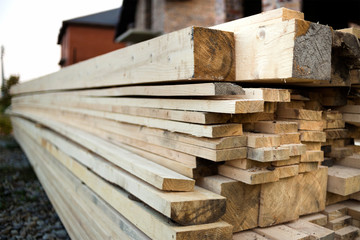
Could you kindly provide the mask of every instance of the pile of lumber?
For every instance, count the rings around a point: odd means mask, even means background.
[[[61,219],[73,239],[254,239],[256,233],[267,239],[276,239],[265,229],[297,220],[302,216],[325,211],[326,204],[336,203],[350,198],[360,200],[360,156],[356,150],[360,137],[355,118],[345,117],[359,113],[352,108],[359,102],[356,93],[348,94],[346,87],[356,84],[356,74],[360,68],[360,45],[355,34],[334,30],[328,26],[305,21],[302,13],[282,8],[209,28],[191,27],[119,50],[64,68],[58,72],[12,87],[12,105],[8,112],[11,116],[15,137],[23,148]],[[296,230],[299,226],[294,223],[281,227]],[[279,239],[288,239],[286,233],[278,233],[284,237]],[[303,233],[304,239],[309,238],[309,234]]]

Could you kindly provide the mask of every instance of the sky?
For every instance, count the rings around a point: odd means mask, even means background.
[[[21,83],[59,70],[60,69],[58,63],[60,59],[60,45],[57,45],[57,39],[60,28],[62,24],[62,21],[90,14],[120,7],[123,0],[26,0],[0,0],[0,45],[4,46],[5,50],[4,61],[4,69],[5,79],[12,75],[19,75]]]

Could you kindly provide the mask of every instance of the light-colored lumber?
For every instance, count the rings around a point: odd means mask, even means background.
[[[228,178],[219,175],[215,175],[202,178],[197,181],[197,185],[221,195],[226,197],[226,213],[221,219],[233,225],[233,231],[236,232],[257,227],[259,206],[260,185],[250,185]]]
[[[349,133],[350,132],[346,129],[331,129],[327,130],[324,130],[324,131],[326,134],[326,139],[338,139],[347,138]]]
[[[327,133],[325,133],[321,131],[300,131],[300,139],[301,141],[312,142],[326,142],[327,137]],[[327,131],[326,129],[325,132]]]
[[[319,163],[317,162],[300,162],[299,165],[299,173],[305,173],[315,171],[318,169],[319,169]]]
[[[261,99],[265,101],[266,102],[290,102],[290,94],[289,90],[285,89],[264,88],[243,88],[244,92],[245,91],[244,95],[239,96],[239,98],[250,99]]]
[[[104,160],[88,152],[87,151],[60,138],[48,131],[43,130],[41,134],[42,138],[42,146],[61,162],[65,166],[79,178],[84,182],[91,181],[93,175],[87,174],[84,179],[82,173],[86,171],[85,167],[90,169],[106,180],[118,185],[153,208],[166,216],[183,225],[205,223],[217,220],[216,217],[211,217],[211,215],[220,213],[218,218],[225,212],[225,200],[209,192],[202,189],[194,189],[194,191],[185,193],[167,192],[163,192],[141,181],[122,170],[108,163]],[[195,215],[196,209],[201,209],[201,213],[196,213],[196,217],[189,219],[187,218],[186,210]],[[211,213],[207,213],[205,209],[216,205],[217,199],[219,205],[213,209],[209,209]],[[86,166],[82,166],[76,162],[72,158],[74,158]],[[70,152],[70,156],[63,152],[65,151]],[[205,220],[208,216],[210,219]]]
[[[321,151],[317,150],[309,150],[305,152],[306,156],[306,157],[301,159],[301,162],[322,162],[324,159],[324,152],[320,150]]]
[[[290,152],[289,154],[290,158],[292,156],[296,156],[301,155],[306,153],[306,145],[304,144],[282,144],[284,145],[280,145],[282,146],[280,147],[289,148]]]
[[[326,80],[330,80],[331,74],[331,64],[329,59],[331,55],[332,38],[330,28],[321,25],[297,19],[289,20],[267,25],[262,24],[243,26],[234,33],[235,37],[236,69],[236,80],[276,82],[293,81],[308,81],[311,79]],[[216,26],[217,29],[227,29],[224,24],[220,27]],[[316,49],[317,44],[321,45],[320,49]],[[281,34],[284,32],[288,33],[285,35]],[[313,58],[308,58],[309,54]]]
[[[322,117],[324,118],[322,119],[329,120],[342,120],[342,113],[338,111],[330,110],[332,111],[323,111]]]
[[[350,156],[354,153],[353,152],[352,148],[344,147],[332,147],[331,150],[331,152],[327,154],[329,157],[333,157],[334,158],[339,159]]]
[[[229,224],[222,222],[189,226],[180,226],[170,222],[164,217],[139,202],[132,200],[128,194],[122,190],[111,185],[103,180],[99,176],[95,182],[91,182],[92,186],[89,186],[94,192],[101,196],[104,200],[136,226],[151,238],[156,239],[198,239],[204,237],[204,235],[209,236],[213,239],[231,239],[232,228]]]
[[[254,168],[245,170],[243,169],[237,168],[227,165],[220,165],[218,168],[218,173],[223,176],[237,180],[250,185],[260,184],[265,183],[278,181],[279,179],[279,172],[275,170],[272,171],[270,170],[258,168]]]
[[[216,80],[220,81],[229,80],[234,80],[235,68],[235,63],[234,40],[233,33],[197,27],[189,27],[184,29],[177,31],[146,41],[115,51],[103,55],[80,63],[69,67],[58,72],[41,77],[30,82],[26,82],[15,87],[11,91],[12,94],[18,94],[28,92],[55,90],[90,88],[98,87],[144,83],[167,81],[190,80]]]
[[[322,227],[316,224],[300,219],[301,220],[294,221],[287,224],[285,225],[296,230],[312,236],[311,240],[312,239],[325,240],[330,240],[334,239],[334,231],[332,231],[324,227]]]
[[[349,240],[354,239],[359,236],[359,233],[360,229],[356,227],[352,226],[347,226],[345,227],[340,229],[336,231],[335,232],[335,239],[338,240]]]
[[[322,120],[314,120],[316,121],[310,120],[304,120],[292,119],[280,118],[278,119],[282,121],[297,122],[298,124],[298,128],[299,130],[316,131],[322,131],[324,128],[324,124]]]
[[[114,87],[101,89],[97,89],[77,91],[72,92],[73,95],[90,96],[152,96],[211,96],[244,95],[245,91],[238,85],[232,83],[222,82],[215,82],[211,83],[204,83],[186,84],[164,85],[152,85],[132,86]]]
[[[299,216],[295,208],[296,207],[300,196],[301,196],[300,185],[299,186],[300,175],[297,176],[281,179],[279,181],[271,183],[266,183],[261,185],[260,205],[259,216],[259,227],[265,227],[287,222],[292,220],[296,220]]]
[[[313,213],[315,214],[311,214],[303,216],[299,219],[321,226],[325,226],[327,223],[327,216],[321,213]]]
[[[233,236],[233,240],[269,240],[269,238],[267,238],[259,234],[249,230],[250,231],[244,231],[236,233]]]
[[[344,196],[360,191],[360,169],[351,168],[337,165],[335,165],[329,168],[328,177],[328,191],[334,193]]]
[[[274,226],[265,228],[256,228],[252,230],[255,231],[255,232],[270,239],[277,240],[290,240],[288,239],[297,240],[308,240],[312,239],[310,235],[310,234],[305,233],[289,227],[285,225],[276,225],[278,226]]]
[[[254,133],[244,132],[244,134],[247,138],[247,146],[253,148],[272,147],[276,147],[280,146],[280,136],[275,134],[270,134]]]
[[[277,122],[269,121],[260,121],[255,123],[254,128],[256,132],[265,133],[277,134],[282,133],[293,133],[298,131],[298,125],[296,122],[276,121]]]
[[[334,220],[335,219],[346,215],[347,213],[347,208],[344,204],[340,203],[338,204],[334,204],[326,207],[323,213],[327,215],[328,219],[328,221]]]
[[[297,144],[301,143],[300,140],[300,133],[296,132],[297,133],[284,133],[278,134],[280,137],[280,143],[281,145],[286,144]]]
[[[350,198],[349,194],[348,196],[344,196],[337,194],[329,192],[327,192],[326,199],[326,206],[327,206],[335,204],[340,203],[349,199],[350,199]]]
[[[348,226],[352,223],[351,222],[352,217],[347,215],[337,218],[333,220],[329,221],[326,227],[335,231],[347,226]]]
[[[299,164],[301,159],[301,156],[292,156],[287,160],[277,161],[271,162],[271,165],[278,167],[282,166],[286,166],[290,165]]]
[[[109,111],[116,112],[120,111],[123,106],[142,107],[150,108],[167,109],[190,111],[236,114],[241,113],[249,113],[264,112],[264,101],[259,99],[243,99],[225,100],[191,99],[183,99],[151,98],[118,98],[73,96],[68,93],[64,94],[54,93],[48,93],[48,94],[21,96],[13,99],[15,104],[20,103],[45,104],[72,107],[76,106],[76,107],[95,110]]]
[[[326,120],[326,124],[324,126],[325,129],[334,129],[345,128],[345,121],[341,119],[339,120]]]
[[[279,173],[279,177],[280,179],[285,178],[291,177],[295,176],[299,174],[299,166],[297,165],[290,165],[286,166],[276,167],[276,171],[280,172]]]
[[[275,161],[288,160],[290,156],[290,149],[287,147],[271,147],[267,148],[248,148],[247,154],[247,158],[253,160],[261,162],[270,162]]]
[[[297,211],[299,215],[303,215],[312,213],[316,213],[325,210],[327,183],[327,174],[328,172],[327,167],[319,167],[317,170],[301,174],[299,177],[300,179],[299,181],[301,194],[298,202]]]
[[[360,220],[360,206],[358,201],[348,200],[349,201],[344,201],[342,204],[346,206],[347,210],[347,214],[351,216],[351,217],[355,219]]]
[[[312,151],[310,150],[321,151],[321,142],[310,142],[302,141],[301,143],[306,145],[306,149]]]
[[[360,114],[356,114],[344,113],[343,116],[343,120],[347,123],[357,126],[360,126]]]
[[[276,112],[277,116],[281,118],[289,119],[293,119],[306,120],[318,121],[322,119],[322,111],[317,111],[304,109],[288,108],[278,108]]]
[[[236,168],[244,169],[245,170],[253,168],[266,168],[270,166],[272,164],[269,162],[260,162],[252,160],[245,158],[246,159],[242,159],[230,160],[225,162],[226,165],[232,166]]]
[[[259,121],[273,121],[275,118],[274,113],[259,112],[257,113],[237,114],[231,116],[230,122],[237,123],[251,123]]]
[[[139,156],[95,136],[69,126],[64,126],[63,124],[55,123],[54,121],[41,118],[41,120],[37,119],[36,116],[31,115],[27,115],[27,117],[41,123],[42,124],[56,130],[59,133],[66,136],[75,142],[93,151],[118,166],[154,186],[162,190],[189,191],[193,190],[194,184],[194,180],[188,178]],[[26,125],[26,121],[18,118],[17,119],[22,125]]]

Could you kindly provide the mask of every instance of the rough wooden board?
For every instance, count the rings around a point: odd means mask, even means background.
[[[202,187],[209,190],[226,197],[226,213],[221,219],[233,225],[233,232],[236,232],[257,227],[259,206],[260,185],[253,186],[231,179],[218,175],[214,175],[197,180],[197,184]]]
[[[270,239],[263,236],[259,234],[252,231],[242,231],[244,232],[235,233],[233,236],[233,240],[270,240]]]
[[[280,146],[280,136],[275,134],[270,134],[254,133],[244,132],[244,134],[247,138],[247,146],[253,148],[272,147],[276,147]]]
[[[337,110],[343,113],[356,114],[360,114],[360,105],[344,105],[346,106],[339,107]]]
[[[345,147],[333,147],[332,146],[331,151],[327,156],[332,157],[337,159],[341,159],[352,155],[353,154],[353,150],[351,148]]]
[[[347,208],[344,204],[340,203],[338,204],[334,204],[326,207],[324,211],[322,212],[328,217],[328,221],[334,220],[335,219],[346,215],[347,213]]]
[[[140,229],[151,238],[162,239],[176,238],[177,239],[197,239],[205,234],[207,236],[211,235],[211,238],[226,239],[231,239],[231,235],[232,227],[229,225],[223,222],[193,226],[180,226],[172,223],[162,216],[139,202],[131,200],[131,196],[118,188],[111,188],[114,190],[109,192],[103,189],[104,184],[108,184],[100,178],[91,186],[95,188],[94,192],[101,196],[115,209]],[[159,231],[153,231],[153,229],[157,229]],[[137,216],[143,216],[140,218]]]
[[[301,156],[293,156],[288,160],[277,161],[271,162],[272,167],[273,166],[279,167],[282,166],[286,166],[290,165],[299,164],[301,159]]]
[[[51,90],[78,89],[85,88],[156,82],[167,81],[190,80],[218,80],[222,81],[235,79],[235,60],[234,35],[233,33],[197,27],[190,27],[177,31],[146,41],[115,51],[103,55],[80,63],[69,67],[58,72],[44,76],[32,81],[23,83],[11,89],[11,94],[17,94],[31,92]]]
[[[247,158],[253,160],[261,162],[270,162],[275,161],[288,160],[290,157],[290,149],[286,147],[274,147],[272,148],[248,148]]]
[[[318,121],[322,119],[322,111],[317,111],[304,109],[288,108],[278,108],[276,112],[277,116],[281,118],[287,119],[291,119],[306,120]]]
[[[344,196],[336,194],[329,192],[327,192],[326,199],[326,206],[333,205],[333,204],[340,203],[344,201],[349,199],[351,197],[349,196]]]
[[[299,173],[305,173],[315,171],[318,169],[319,169],[319,163],[317,162],[300,162],[299,165]]]
[[[225,164],[230,166],[246,170],[248,169],[255,168],[266,168],[270,166],[272,164],[268,162],[260,162],[248,159],[237,159],[235,160],[226,161]]]
[[[288,239],[297,240],[308,240],[312,239],[310,235],[299,231],[289,227],[285,225],[277,225],[279,226],[275,226],[264,228],[256,228],[252,230],[255,231],[255,232],[270,239],[277,240],[290,240]]]
[[[300,133],[296,132],[298,133],[286,133],[278,134],[280,137],[280,145],[287,144],[297,144],[301,143],[300,140]]]
[[[290,102],[290,94],[289,90],[285,89],[264,88],[244,88],[242,89],[246,92],[243,96],[239,96],[240,98],[244,97],[244,99],[261,99],[265,101],[266,102]]]
[[[334,239],[334,235],[335,235],[334,231],[330,230],[326,228],[302,219],[295,221],[285,224],[289,227],[304,233],[312,236],[313,239],[326,240],[330,240]]]
[[[359,201],[356,201],[351,200],[347,201],[343,201],[345,202],[341,203],[347,207],[347,214],[351,216],[355,219],[360,220],[360,208]]]
[[[297,165],[290,165],[286,166],[276,167],[276,171],[280,172],[279,173],[279,177],[280,179],[285,178],[291,177],[295,176],[299,174],[299,166]]]
[[[297,210],[299,215],[304,215],[308,214],[315,213],[325,210],[326,195],[327,185],[327,174],[328,172],[327,167],[321,167],[317,170],[301,174],[299,182],[300,186],[301,196],[300,194],[300,199],[298,202]]]
[[[352,198],[350,199],[356,200],[360,202],[360,192],[356,193],[355,193],[350,196]]]
[[[241,86],[232,83],[222,82],[215,82],[213,83],[204,83],[186,84],[164,85],[153,85],[131,86],[115,87],[99,89],[95,89],[78,91],[72,91],[72,94],[76,95],[87,96],[150,96],[211,96],[244,95],[245,93]]]
[[[348,132],[350,132],[346,129],[330,129],[328,130],[324,130],[324,131],[326,134],[326,139],[341,139],[349,137],[348,136]]]
[[[338,240],[349,240],[354,239],[359,236],[359,233],[360,229],[356,227],[352,226],[348,226],[346,227],[345,227],[336,231],[335,232],[335,239]]]
[[[290,150],[290,155],[289,153],[290,158],[292,156],[298,156],[306,153],[306,145],[304,144],[284,144],[282,145],[280,146],[282,147],[291,149]]]
[[[327,134],[323,132],[319,131],[300,131],[300,139],[301,141],[314,142],[326,142]],[[326,129],[325,131],[327,131]]]
[[[360,114],[356,114],[344,113],[343,116],[343,120],[347,123],[357,126],[360,126]]]
[[[268,170],[259,168],[254,168],[245,170],[226,165],[220,165],[218,168],[218,173],[223,176],[237,180],[250,185],[260,184],[278,181],[279,179],[279,172],[275,170],[273,171]]]
[[[345,145],[349,145],[349,143],[347,143],[351,140],[349,139],[327,139],[326,143],[322,144],[325,145],[330,145],[332,147],[345,147]]]
[[[325,226],[329,229],[331,229],[335,231],[347,226],[351,225],[351,221],[352,217],[347,215],[346,215],[339,218],[334,219],[328,222],[329,223]]]
[[[296,122],[276,121],[277,122],[269,121],[260,121],[255,123],[254,128],[256,132],[265,133],[277,134],[282,133],[293,133],[298,131],[298,125]]]
[[[270,113],[260,112],[259,113],[255,113],[239,114],[232,115],[230,122],[237,123],[251,123],[259,121],[273,121],[275,118],[274,113]]]
[[[328,177],[328,191],[334,193],[345,196],[360,191],[360,169],[356,169],[337,165],[332,166],[334,167],[329,168]]]
[[[302,141],[301,143],[306,145],[306,149],[309,150],[321,151],[321,142],[310,142]]]
[[[324,125],[324,128],[327,129],[334,129],[345,128],[345,121],[341,119],[342,120],[326,120],[326,125]]]
[[[39,119],[33,115],[27,115],[27,117],[53,129],[55,129],[59,133],[66,136],[75,142],[87,148],[91,149],[96,153],[105,158],[116,165],[149,183],[158,188],[161,189],[184,191],[184,190],[191,191],[194,186],[194,180],[188,178],[139,156],[108,142],[101,139],[95,136],[71,127],[60,124],[48,119],[41,118]],[[27,121],[16,117],[16,120],[21,122],[22,126],[29,122]]]
[[[325,226],[327,223],[327,216],[323,214],[319,213],[313,213],[315,214],[304,215],[306,216],[301,216],[301,220],[307,221],[320,226]]]
[[[285,118],[278,118],[279,120],[284,121],[293,122],[297,122],[298,124],[298,129],[301,130],[318,131],[322,131],[324,128],[324,124],[322,120],[313,121],[309,120],[301,120]]]
[[[334,110],[330,111],[323,111],[322,118],[326,120],[342,120],[342,113],[338,111],[333,111]]]
[[[302,193],[297,189],[301,188],[299,184],[300,176],[298,175],[294,177],[286,178],[282,179],[277,182],[262,184],[261,187],[260,205],[259,216],[259,226],[264,227],[278,224],[293,220],[296,220],[299,216],[296,210],[289,211],[289,209],[293,209],[294,206],[297,206],[298,199],[300,198]]]
[[[301,162],[322,162],[324,159],[324,152],[320,150],[321,151],[315,150],[308,150],[310,151],[306,151],[306,157],[301,159]]]

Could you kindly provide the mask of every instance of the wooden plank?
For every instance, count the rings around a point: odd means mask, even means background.
[[[324,130],[324,131],[326,134],[326,139],[338,139],[347,138],[348,136],[348,130],[346,129],[331,129],[327,130]]]
[[[284,133],[293,133],[298,131],[298,125],[296,122],[276,121],[277,122],[269,121],[260,121],[255,123],[254,128],[256,132],[265,133],[275,134]]]
[[[289,156],[292,157],[290,156],[295,156],[302,155],[306,153],[306,145],[304,144],[282,144],[284,145],[280,145],[282,146],[280,147],[289,148],[290,151]]]
[[[286,147],[275,147],[271,148],[248,148],[247,154],[247,158],[253,160],[261,162],[270,162],[275,161],[288,160],[290,156],[290,149]]]
[[[322,162],[324,159],[324,152],[320,150],[321,151],[315,150],[309,150],[307,151],[306,152],[306,157],[301,159],[301,162]]]
[[[327,176],[328,172],[327,167],[321,167],[317,170],[301,174],[300,177],[300,182],[299,180],[301,194],[300,198],[298,202],[297,210],[299,215],[304,215],[308,214],[315,213],[325,210],[327,183]]]
[[[347,167],[360,169],[360,155],[358,154],[353,154],[352,156],[348,156],[344,158],[340,159],[337,160],[337,164],[342,165],[340,166],[345,166]]]
[[[343,196],[338,194],[330,193],[332,192],[327,192],[326,199],[326,206],[332,205],[338,203],[340,203],[349,199],[350,199],[350,198],[349,194],[348,196]]]
[[[296,132],[297,133],[284,133],[278,134],[280,137],[280,145],[287,144],[297,144],[301,143],[300,140],[300,133]]]
[[[247,138],[247,146],[253,148],[272,147],[276,147],[280,146],[280,135],[270,134],[254,133],[244,132],[244,134]]]
[[[67,136],[71,140],[89,149],[118,166],[143,180],[156,187],[163,190],[176,191],[192,191],[194,187],[194,180],[188,178],[139,156],[95,136],[79,130],[72,127],[63,125],[44,118],[40,120],[35,117],[37,116],[27,115],[27,117],[41,123],[42,124],[56,130],[59,134]],[[16,118],[19,123],[24,126],[29,126],[29,122],[20,118]],[[37,135],[33,131],[32,135]]]
[[[360,208],[359,203],[358,201],[348,200],[349,201],[344,201],[343,204],[344,205],[347,207],[347,214],[351,216],[353,218],[357,220],[360,220]]]
[[[348,226],[343,228],[342,228],[336,231],[335,232],[335,239],[345,240],[349,240],[354,239],[359,236],[359,233],[360,229],[356,227],[352,226]]]
[[[299,165],[299,173],[305,173],[315,171],[319,169],[319,163],[317,162],[300,162]]]
[[[331,72],[331,64],[330,60],[332,43],[332,38],[330,28],[321,25],[296,19],[294,19],[268,25],[263,24],[243,26],[235,32],[235,50],[237,62],[236,63],[236,80],[276,82],[290,81],[303,82],[311,79],[326,80],[330,80]],[[311,60],[306,57],[312,54],[316,60]],[[316,49],[315,44],[320,44],[322,48]],[[287,31],[286,35],[280,34]],[[227,29],[217,27],[217,29]],[[322,63],[323,68],[319,67]],[[320,35],[315,37],[318,33]],[[302,50],[307,49],[307,51]]]
[[[303,220],[299,219],[301,220],[294,221],[287,224],[285,225],[287,226],[294,229],[298,231],[309,235],[312,236],[312,239],[326,240],[330,240],[334,239],[334,235],[335,235],[334,231],[332,231],[324,227],[322,227],[316,224]]]
[[[226,213],[221,219],[233,225],[233,232],[236,232],[257,227],[259,206],[260,185],[250,185],[228,178],[218,175],[214,175],[197,180],[197,184],[202,187],[220,195],[226,197]]]
[[[345,147],[332,147],[331,150],[331,152],[327,154],[329,157],[333,157],[334,158],[339,159],[350,156],[353,154],[353,150],[351,148]]]
[[[323,213],[327,215],[328,219],[328,221],[334,220],[335,219],[346,215],[347,213],[347,209],[345,205],[341,203],[339,204],[334,204],[326,207]]]
[[[360,114],[356,114],[344,113],[343,115],[343,119],[345,122],[356,126],[360,126],[360,119],[359,121]]]
[[[319,213],[313,213],[315,214],[311,214],[304,216],[303,216],[299,219],[321,226],[325,226],[327,223],[327,216],[323,214]]]
[[[360,191],[360,169],[356,169],[337,165],[333,165],[335,166],[329,168],[328,179],[328,191],[334,193],[344,196]]]
[[[64,94],[54,93],[49,93],[47,94],[23,96],[15,98],[13,103],[25,103],[54,105],[68,107],[74,107],[81,108],[114,112],[120,111],[123,106],[142,107],[149,108],[166,109],[190,111],[236,114],[241,113],[247,113],[264,112],[264,101],[259,99],[237,99],[225,100],[191,99],[185,99],[149,98],[129,98],[121,97],[117,98],[99,97],[88,97],[80,96],[82,97],[73,96],[68,93]]]
[[[198,27],[189,27],[184,29],[177,31],[146,41],[115,51],[103,55],[90,60],[84,61],[79,64],[72,66],[55,73],[18,85],[11,90],[11,94],[18,94],[28,92],[55,90],[90,88],[98,87],[144,83],[167,81],[190,80],[215,80],[219,81],[230,80],[234,80],[235,76],[235,53],[233,33]]]
[[[231,239],[232,227],[224,222],[220,222],[189,226],[182,226],[169,222],[168,219],[157,213],[143,204],[132,199],[129,194],[128,194],[119,188],[117,188],[98,177],[96,178],[98,179],[89,186],[93,191],[99,195],[110,205],[130,221],[151,238],[156,239],[167,239],[171,238],[176,239],[196,239],[204,237],[206,235],[213,239]],[[49,158],[42,159],[46,162]],[[137,217],[141,215],[141,218]],[[155,228],[158,231],[154,231]]]
[[[254,113],[240,114],[232,115],[230,121],[230,122],[237,123],[251,123],[259,121],[273,121],[275,118],[274,113],[270,113],[260,112],[258,113]]]
[[[334,129],[345,128],[345,121],[341,119],[339,120],[326,120],[326,125],[323,127],[326,129]]]
[[[322,111],[317,111],[304,109],[288,108],[278,108],[276,112],[277,116],[281,118],[289,119],[308,120],[317,121],[322,119]]]
[[[264,227],[278,224],[293,220],[296,220],[299,216],[296,210],[289,211],[289,209],[293,209],[295,205],[296,206],[301,193],[298,189],[300,189],[299,180],[301,175],[296,175],[298,176],[288,178],[280,179],[279,181],[271,183],[266,183],[261,185],[260,207],[259,214],[259,226]]]
[[[65,166],[75,175],[87,184],[87,179],[82,176],[87,167],[106,180],[119,186],[161,213],[175,221],[183,225],[198,224],[206,223],[215,221],[225,213],[225,199],[195,186],[195,190],[186,194],[173,192],[163,192],[141,181],[124,171],[106,162],[106,160],[98,157],[90,153],[86,150],[65,140],[60,138],[48,131],[42,131],[41,135],[43,138],[39,139],[39,143]],[[188,214],[184,214],[187,210],[195,214],[197,208],[201,213],[196,214],[195,218],[188,218]],[[92,174],[88,174],[88,179],[92,179]],[[79,161],[83,166],[72,159],[74,158]],[[217,209],[210,209],[213,205]],[[209,210],[212,213],[205,213]],[[70,155],[65,153],[66,150]],[[205,218],[210,217],[209,220]],[[218,214],[220,216],[214,216]]]
[[[255,168],[245,170],[226,165],[221,165],[218,167],[218,171],[219,175],[240,181],[241,182],[251,185],[267,183],[270,182],[274,182],[279,180],[279,172],[275,170],[276,171],[265,170],[267,169]]]
[[[322,117],[324,118],[322,119],[329,120],[342,120],[342,113],[338,111],[330,110],[332,111],[327,110],[329,111],[323,111]]]
[[[252,231],[241,231],[243,232],[239,232],[233,235],[233,240],[269,240],[269,238],[267,238],[259,234]]]
[[[239,98],[250,99],[260,99],[265,101],[266,102],[290,102],[290,94],[289,90],[285,89],[264,88],[242,88],[245,92],[245,94],[241,96],[239,96]]]
[[[308,240],[312,239],[310,235],[289,227],[285,225],[276,225],[278,226],[274,226],[265,228],[256,228],[252,231],[254,231],[257,233],[270,239],[277,240],[286,240],[290,239],[295,240]]]
[[[291,177],[295,176],[299,174],[299,166],[297,165],[290,165],[286,166],[276,167],[276,171],[280,172],[279,173],[279,177],[280,179],[285,178]]]
[[[268,162],[260,162],[252,160],[246,158],[244,159],[239,159],[227,161],[226,160],[225,164],[233,167],[243,169],[245,170],[253,168],[266,168],[270,166],[272,164]]]
[[[337,218],[333,220],[329,221],[326,227],[335,231],[350,225],[352,217],[347,215],[346,215],[339,218]]]
[[[306,149],[309,150],[321,151],[321,142],[310,142],[302,141],[301,143],[306,145]]]
[[[61,108],[61,110],[72,113],[91,116],[99,118],[105,118],[105,119],[140,125],[154,128],[158,128],[170,131],[179,132],[188,134],[199,137],[208,137],[213,138],[227,136],[242,135],[242,124],[229,124],[209,125],[205,125],[186,123],[167,120],[149,118],[145,117],[133,116],[113,113],[109,112],[105,112],[89,110],[78,109],[72,108]],[[14,111],[28,112],[32,112],[41,113],[41,111],[31,109],[27,108],[25,109],[21,109],[14,107]],[[48,111],[42,111],[42,114],[48,115]],[[58,110],[52,109],[56,112]]]
[[[204,83],[186,84],[164,85],[153,85],[131,86],[115,87],[100,89],[96,89],[77,91],[72,91],[72,95],[89,96],[98,96],[96,97],[105,96],[170,96],[216,96],[239,95],[244,95],[245,93],[241,86],[232,83],[222,82],[215,82],[211,83]]]
[[[322,120],[316,121],[306,120],[288,119],[284,118],[280,118],[278,119],[282,121],[297,122],[298,124],[298,129],[301,130],[318,131],[322,131],[324,128],[324,124]]]
[[[326,142],[327,136],[326,129],[325,132],[317,131],[300,131],[300,139],[301,141],[314,142]]]
[[[276,161],[272,162],[271,161],[271,165],[276,167],[292,165],[301,163],[300,162],[301,156],[291,156],[289,160]]]

